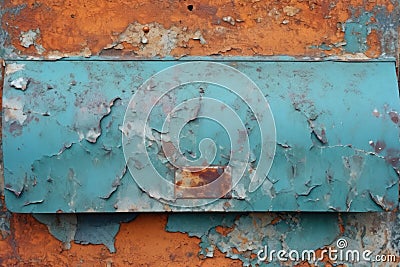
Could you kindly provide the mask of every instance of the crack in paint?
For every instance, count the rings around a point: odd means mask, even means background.
[[[106,200],[110,198],[117,190],[120,185],[121,185],[121,181],[127,172],[127,166],[126,164],[121,174],[118,176],[116,178],[112,184],[112,188],[110,192],[106,195],[104,196],[100,196],[101,199],[105,199]]]

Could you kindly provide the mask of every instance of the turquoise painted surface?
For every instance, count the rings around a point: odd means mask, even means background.
[[[362,12],[362,14],[358,17],[350,20],[346,22],[345,27],[345,38],[346,42],[345,51],[353,53],[362,53],[367,51],[368,47],[367,42],[367,38],[370,33],[372,28],[373,30],[377,26],[371,26],[371,19],[375,14],[368,12]]]
[[[275,120],[277,141],[274,161],[266,180],[255,192],[249,192],[249,170],[232,192],[233,198],[218,200],[204,207],[190,208],[166,206],[155,196],[150,196],[140,189],[127,169],[122,149],[121,132],[125,111],[132,96],[145,80],[159,71],[183,61],[59,61],[55,62],[9,61],[4,85],[3,106],[3,141],[7,209],[20,212],[75,212],[180,211],[378,211],[395,209],[398,198],[397,173],[399,165],[398,118],[399,104],[394,62],[320,62],[222,61],[248,76],[260,88],[268,102]],[[222,151],[229,151],[229,141],[220,126],[207,120],[195,119],[182,130],[182,149],[185,155],[197,154],[200,141],[206,137],[216,141],[218,150],[212,165],[224,165],[228,163]],[[228,104],[251,129],[256,128],[250,109],[232,92],[214,84],[185,84],[177,89],[174,104],[198,96],[213,98]],[[175,169],[167,164],[165,155],[160,153],[161,143],[157,141],[157,133],[166,117],[164,107],[171,102],[168,98],[155,108],[149,119],[153,139],[147,148],[156,169],[172,180]],[[255,164],[259,161],[260,133],[249,130],[251,153],[250,163]]]

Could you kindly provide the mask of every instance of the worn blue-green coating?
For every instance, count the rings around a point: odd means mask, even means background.
[[[394,62],[275,62],[249,59],[245,61],[220,61],[247,75],[263,92],[274,116],[276,128],[276,153],[272,167],[263,184],[253,193],[248,192],[249,182],[246,175],[232,191],[232,199],[222,199],[202,207],[188,209],[165,205],[139,188],[127,168],[122,150],[121,133],[125,112],[130,99],[140,85],[157,72],[181,62],[156,60],[146,61],[8,61],[4,82],[3,105],[3,142],[6,206],[14,212],[104,212],[145,211],[372,211],[392,210],[398,206],[398,173],[400,165],[399,122],[398,113],[400,109]],[[179,87],[173,96],[175,106],[186,99],[202,96],[215,98],[229,105],[249,128],[251,162],[258,162],[260,139],[249,108],[231,92],[215,85],[194,83]],[[181,149],[185,155],[196,157],[201,138],[212,138],[219,148],[212,165],[225,165],[230,151],[229,141],[221,125],[202,119],[194,119],[182,131]],[[149,141],[148,151],[156,169],[172,180],[175,169],[167,162],[157,138],[169,102],[168,98],[161,101],[149,118],[149,124],[155,140]]]
[[[347,21],[345,25],[345,36],[346,44],[345,48],[347,52],[355,53],[358,52],[364,52],[368,50],[367,42],[367,38],[371,30],[370,20],[374,15],[368,12],[362,12],[362,14],[357,18]]]

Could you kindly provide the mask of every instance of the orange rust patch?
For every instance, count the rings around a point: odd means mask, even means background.
[[[338,224],[340,233],[343,234],[345,231],[345,226],[343,220],[343,219],[340,213],[339,212],[338,219]]]
[[[4,2],[7,9],[27,2],[27,6],[17,15],[6,13],[3,18],[3,26],[11,36],[12,44],[24,54],[38,54],[33,45],[28,48],[22,47],[20,43],[21,32],[40,28],[40,35],[36,41],[45,48],[44,56],[58,51],[62,53],[90,53],[94,55],[100,54],[105,47],[109,47],[130,24],[136,22],[148,28],[147,24],[156,22],[166,28],[177,27],[183,31],[192,32],[200,31],[204,39],[203,43],[197,40],[182,38],[182,33],[178,34],[176,43],[170,54],[174,56],[223,54],[236,55],[291,55],[295,56],[329,54],[330,52],[309,48],[323,44],[333,44],[343,41],[343,33],[338,25],[349,18],[349,6],[362,6],[364,1],[338,1],[335,5],[328,1],[302,1],[266,2],[262,1],[242,2],[237,5],[230,1],[214,1],[208,0],[188,2],[182,1],[143,2],[138,0],[131,3],[124,1],[70,1],[62,2],[54,0],[33,1],[9,0]],[[144,47],[137,39],[137,45],[131,46],[124,44],[115,51],[119,56],[134,53]],[[380,4],[388,5],[389,10],[394,9],[384,0],[366,4],[368,8]],[[154,30],[150,26],[149,34]],[[188,8],[189,3],[193,8]],[[229,17],[233,20],[225,19]]]
[[[282,218],[278,216],[276,217],[271,221],[271,225],[275,225],[281,221],[282,219]]]
[[[233,247],[232,250],[233,253],[236,254],[242,254],[240,252],[237,248]]]
[[[371,33],[368,35],[367,40],[368,49],[365,54],[369,57],[374,58],[379,57],[381,53],[381,49],[380,42],[381,37],[377,32],[376,30],[371,30]]]
[[[210,166],[208,167],[186,167],[176,170],[175,175],[175,196],[178,198],[230,198],[231,196],[230,191],[232,187],[231,175],[229,167],[223,166]]]
[[[171,233],[164,231],[167,220],[167,215],[155,214],[144,214],[139,216],[132,222],[122,224],[115,243],[117,253],[111,254],[104,245],[80,245],[72,242],[70,250],[63,250],[63,244],[48,233],[47,227],[34,219],[31,215],[21,214],[12,214],[12,235],[5,240],[0,240],[0,266],[118,266],[210,266],[219,266],[223,267],[236,266],[242,266],[241,261],[225,258],[224,254],[216,249],[213,258],[200,259],[198,255],[200,239],[181,233]]]
[[[394,8],[393,4],[389,1],[385,0],[370,0],[368,1],[364,1],[364,4],[365,10],[369,11],[373,11],[373,9],[377,6],[385,6],[388,12],[392,12]],[[360,7],[362,5],[361,3]]]
[[[121,224],[121,228],[115,243],[119,257],[124,258],[125,265],[133,264],[136,266],[212,266],[242,266],[242,262],[225,258],[225,255],[217,251],[217,249],[213,259],[209,258],[204,260],[200,259],[198,255],[200,239],[195,237],[190,237],[186,234],[180,233],[170,233],[165,231],[165,226],[167,222],[167,215],[153,214],[148,214],[137,217],[133,222]]]
[[[218,225],[215,229],[217,233],[221,234],[222,236],[226,236],[235,229],[233,228],[219,226]]]

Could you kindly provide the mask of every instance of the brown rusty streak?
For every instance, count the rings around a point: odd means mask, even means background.
[[[226,171],[226,167],[222,166],[213,166],[211,167],[202,168],[200,167],[186,167],[180,170],[177,170],[175,178],[175,195],[179,198],[229,198],[231,197],[230,193],[226,194],[226,192],[229,192],[231,188],[231,178],[230,173]]]
[[[398,113],[394,111],[390,111],[389,114],[390,118],[393,123],[398,124],[399,122],[399,117]]]
[[[383,141],[378,140],[376,143],[372,142],[370,144],[371,147],[374,148],[375,153],[379,153],[378,154],[382,152],[386,147],[386,143]]]
[[[394,168],[400,168],[400,151],[396,149],[390,148],[387,149],[387,150],[385,159],[387,163],[391,164]]]

